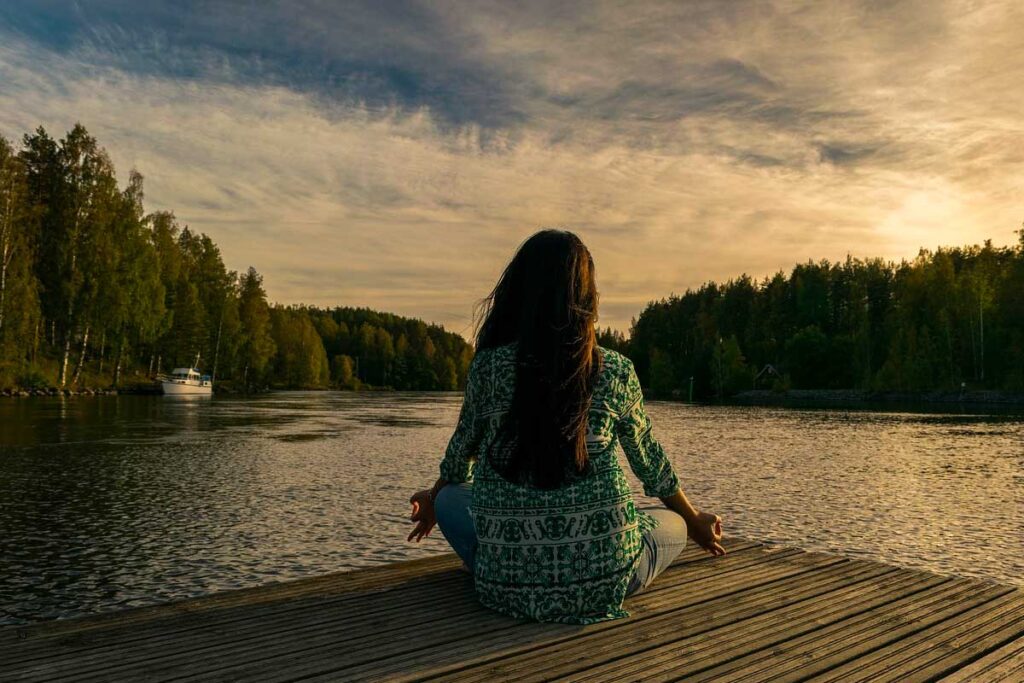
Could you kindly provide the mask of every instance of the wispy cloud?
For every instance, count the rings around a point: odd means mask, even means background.
[[[594,251],[602,294],[602,322],[624,328],[647,301],[701,282],[747,272],[758,276],[807,258],[855,255],[911,256],[919,247],[993,239],[1005,244],[1020,224],[1024,158],[1022,11],[1015,2],[665,3],[453,3],[400,5],[389,3],[29,3],[16,1],[0,7],[0,133],[13,138],[41,123],[58,134],[80,119],[108,148],[122,174],[134,165],[146,175],[148,208],[173,208],[181,219],[217,239],[231,268],[253,265],[265,273],[271,297],[288,302],[368,305],[432,319],[466,333],[473,301],[486,293],[517,243],[541,225],[577,229]]]

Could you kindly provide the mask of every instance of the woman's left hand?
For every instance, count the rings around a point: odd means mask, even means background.
[[[412,495],[410,499],[413,508],[410,520],[417,523],[407,540],[419,542],[423,538],[429,535],[436,522],[434,506],[429,490],[422,490]]]

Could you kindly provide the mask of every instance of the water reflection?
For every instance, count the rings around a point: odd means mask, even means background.
[[[458,414],[461,397],[455,394],[335,394],[294,392],[249,399],[134,397],[7,400],[0,404],[0,624],[46,619],[155,602],[447,551],[442,540],[433,537],[418,545],[404,543],[408,494],[431,481]],[[1021,541],[1024,536],[1024,423],[1019,415],[986,412],[966,414],[691,406],[650,402],[655,428],[693,499],[723,515],[733,533],[783,544],[873,558],[905,565],[1024,584]]]

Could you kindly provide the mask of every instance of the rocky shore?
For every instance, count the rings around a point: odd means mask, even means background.
[[[68,388],[62,389],[54,387],[38,388],[10,388],[0,389],[0,398],[57,397],[78,397],[128,395],[162,395],[161,386],[157,383],[140,383],[113,388]],[[214,393],[220,395],[248,395],[269,393],[270,389],[264,387],[252,388],[244,392],[228,383],[218,385],[214,389]]]
[[[135,394],[160,394],[160,388],[156,385],[138,385],[118,388],[66,388],[62,389],[54,387],[23,389],[6,389],[0,390],[0,397],[13,397],[17,398],[34,397],[53,397],[62,396],[66,397],[81,396],[101,396]]]

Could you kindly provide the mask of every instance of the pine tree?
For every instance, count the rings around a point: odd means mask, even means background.
[[[262,380],[266,368],[276,352],[276,347],[271,334],[270,311],[262,284],[262,277],[251,267],[240,279],[238,312],[240,324],[240,361],[242,365],[242,384],[248,389],[253,381]]]

